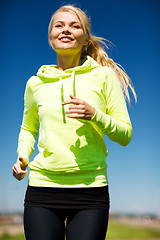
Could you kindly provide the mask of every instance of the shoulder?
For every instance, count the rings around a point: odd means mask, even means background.
[[[31,76],[28,80],[26,84],[26,87],[31,87],[29,88],[33,89],[37,86],[41,84],[42,84],[42,82],[38,76]]]
[[[98,74],[102,74],[106,76],[115,75],[115,73],[113,69],[109,67],[105,66],[100,66],[98,67],[93,69],[93,71],[97,73]]]
[[[104,82],[108,84],[110,84],[114,82],[119,82],[117,76],[115,72],[112,68],[105,66],[102,66],[95,68],[93,71],[95,75],[98,79],[99,80]]]

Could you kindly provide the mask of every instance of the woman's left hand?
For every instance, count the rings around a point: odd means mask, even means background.
[[[91,120],[94,115],[96,110],[94,110],[96,109],[81,99],[79,99],[71,95],[70,94],[70,98],[72,99],[64,101],[62,104],[63,105],[71,104],[68,111],[66,111],[67,117],[72,118],[77,118],[87,120]]]

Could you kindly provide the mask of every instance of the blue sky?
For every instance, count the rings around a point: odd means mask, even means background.
[[[111,201],[111,212],[126,213],[139,213],[143,214],[152,213],[156,214],[160,216],[160,158],[159,154],[160,142],[160,129],[159,125],[160,111],[160,79],[159,75],[160,63],[159,59],[160,53],[160,17],[159,13],[160,9],[160,2],[155,0],[115,0],[111,1],[105,0],[100,1],[82,0],[68,2],[48,0],[44,1],[24,0],[1,0],[0,21],[1,34],[0,41],[0,107],[1,111],[0,126],[0,141],[1,153],[0,162],[1,166],[0,171],[0,211],[22,211],[25,191],[27,184],[27,177],[21,182],[16,181],[12,176],[11,169],[17,158],[17,141],[23,114],[23,97],[26,82],[30,76],[35,74],[40,66],[44,64],[56,64],[56,55],[48,44],[47,31],[48,25],[53,12],[58,9],[60,5],[64,4],[73,3],[87,12],[87,15],[91,17],[92,34],[106,38],[116,46],[114,49],[112,46],[108,52],[109,56],[122,65],[128,73],[132,80],[138,97],[138,101],[136,105],[132,96],[132,106],[128,108],[133,126],[133,137],[131,142],[126,148],[122,147],[105,137],[105,141],[110,154],[107,159]],[[31,158],[36,154],[37,150],[35,152]]]

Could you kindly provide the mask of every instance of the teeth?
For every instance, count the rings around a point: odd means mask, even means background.
[[[62,38],[62,40],[72,40],[69,38]]]

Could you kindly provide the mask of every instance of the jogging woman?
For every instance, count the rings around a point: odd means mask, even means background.
[[[109,209],[109,200],[106,159],[108,152],[103,137],[105,133],[110,140],[125,146],[130,142],[132,135],[132,127],[126,106],[125,97],[129,99],[128,86],[137,98],[128,76],[107,54],[101,46],[103,39],[91,35],[89,22],[87,16],[82,10],[71,5],[66,5],[57,10],[51,18],[48,31],[50,44],[57,55],[57,65],[44,65],[38,70],[37,75],[30,78],[27,83],[25,93],[25,107],[18,145],[18,159],[12,169],[14,177],[21,181],[27,173],[26,166],[30,167],[29,181],[24,204],[24,225],[26,240],[64,240],[65,236],[67,240],[104,240],[107,232]],[[34,145],[39,133],[38,147],[39,153],[30,164],[29,159],[34,149]]]

